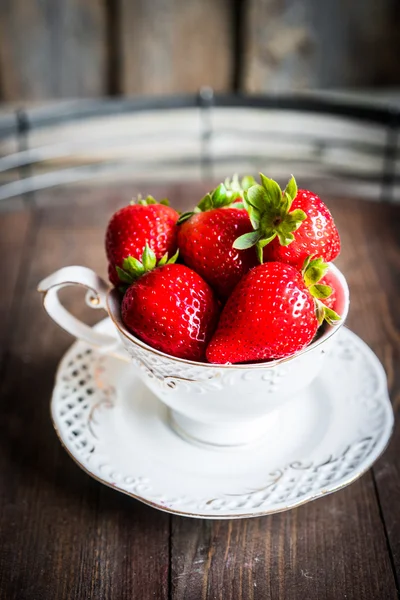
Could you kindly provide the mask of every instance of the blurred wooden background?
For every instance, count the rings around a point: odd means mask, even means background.
[[[0,0],[0,101],[8,102],[128,94],[160,94],[197,91],[202,85],[210,85],[217,91],[274,91],[345,87],[393,86],[400,84],[399,51],[400,2],[396,0],[354,0],[350,2],[335,0],[18,0]]]

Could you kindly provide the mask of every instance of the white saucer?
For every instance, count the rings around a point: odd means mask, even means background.
[[[68,452],[85,471],[99,481],[156,508],[179,515],[208,518],[238,518],[260,516],[285,510],[335,491],[351,483],[365,472],[386,448],[393,426],[393,414],[388,395],[385,373],[376,355],[354,334],[343,327],[327,363],[324,374],[300,395],[284,405],[277,416],[274,429],[266,438],[251,445],[228,449],[195,446],[180,437],[169,427],[167,409],[147,389],[136,374],[134,366],[112,357],[98,354],[83,342],[75,342],[65,355],[59,366],[51,404],[52,419],[59,437]],[[98,330],[112,333],[112,326],[108,318],[96,326]]]

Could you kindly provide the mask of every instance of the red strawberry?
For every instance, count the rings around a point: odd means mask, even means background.
[[[179,264],[172,264],[177,255],[165,265],[166,257],[162,258],[157,269],[155,255],[146,245],[142,263],[128,258],[124,263],[124,276],[127,281],[130,274],[133,278],[140,277],[130,285],[124,296],[121,309],[122,319],[128,329],[146,343],[156,349],[176,357],[197,361],[204,360],[207,345],[215,329],[219,313],[218,303],[211,288],[199,275],[186,266]]]
[[[241,251],[233,248],[233,242],[240,235],[252,231],[252,227],[246,210],[233,208],[222,208],[208,211],[194,215],[179,227],[178,244],[183,261],[203,277],[214,289],[221,299],[227,299],[235,286],[247,271],[257,264],[257,258],[253,249]]]
[[[116,270],[116,268],[113,264],[109,263],[108,266],[108,273],[109,281],[116,287],[120,286],[121,285],[121,281]]]
[[[335,259],[340,253],[340,238],[332,217],[328,209],[318,196],[307,190],[298,190],[293,176],[283,192],[276,182],[260,174],[262,185],[256,185],[249,188],[246,192],[244,202],[250,216],[255,232],[244,236],[235,242],[235,248],[247,248],[255,244],[260,261],[279,261],[293,265],[300,269],[306,257],[310,255],[318,256],[329,262]]]
[[[177,229],[176,225],[179,215],[175,210],[164,204],[159,204],[149,195],[146,200],[141,200],[136,204],[129,205],[121,209],[113,215],[108,225],[106,235],[106,251],[109,262],[109,273],[110,281],[115,285],[119,285],[120,280],[115,267],[122,268],[123,262],[129,255],[137,259],[141,257],[146,244],[153,250],[158,261],[166,252],[170,255],[174,254],[177,248]]]
[[[289,356],[301,350],[309,344],[315,336],[319,323],[325,318],[331,323],[339,318],[337,314],[322,305],[316,297],[327,297],[331,290],[327,286],[317,283],[328,267],[319,259],[313,260],[309,258],[304,266],[304,275],[294,267],[283,263],[271,262],[255,267],[239,283],[228,300],[222,312],[218,327],[207,349],[206,355],[209,362],[217,364],[250,362],[281,358]]]
[[[233,243],[237,237],[252,231],[252,226],[247,211],[242,208],[229,208],[225,207],[232,201],[232,196],[227,196],[226,188],[222,183],[213,193],[209,194],[203,199],[195,213],[187,213],[179,219],[178,246],[184,262],[202,276],[214,289],[222,300],[226,300],[243,275],[251,268],[257,264],[257,259],[254,250],[239,251],[233,248]],[[197,212],[201,210],[206,212]]]

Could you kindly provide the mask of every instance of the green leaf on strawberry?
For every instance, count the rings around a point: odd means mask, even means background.
[[[256,182],[253,176],[247,175],[248,176],[244,176],[241,181],[241,188],[243,191],[247,191],[250,187],[256,184]]]
[[[240,182],[237,173],[231,179],[227,178],[224,182],[220,184],[213,190],[205,195],[193,211],[183,213],[178,220],[178,225],[183,223],[189,219],[194,214],[214,209],[221,208],[232,205],[232,207],[239,208],[243,208],[242,202],[245,190],[255,183],[254,178],[250,176],[245,176]]]
[[[167,253],[162,256],[162,258],[158,261],[157,265],[158,267],[166,265],[168,261],[168,253]]]
[[[333,290],[329,285],[321,284],[318,282],[325,276],[330,266],[319,257],[314,259],[312,255],[305,259],[302,270],[303,279],[308,290],[313,297],[315,302],[316,314],[319,325],[325,320],[331,325],[340,320],[340,316],[334,311],[326,306],[321,300],[329,298]]]
[[[325,299],[329,297],[332,293],[332,289],[330,286],[321,284],[316,284],[309,287],[309,290],[313,297],[320,299]]]
[[[283,194],[281,189],[278,183],[260,173],[260,177],[264,194],[269,202],[271,206],[274,209],[279,211],[280,207],[282,203],[282,198]]]
[[[252,208],[260,213],[263,208],[266,198],[266,193],[263,187],[258,184],[254,184],[256,185],[250,187],[245,195],[244,201],[245,205],[249,204]]]
[[[189,219],[194,213],[193,211],[188,211],[181,214],[180,214],[179,218],[177,222],[178,225],[183,223]]]
[[[142,260],[140,261],[130,255],[124,259],[122,267],[116,266],[116,270],[121,282],[130,285],[140,277],[146,273],[153,270],[157,267],[163,266],[167,264],[174,264],[178,258],[179,250],[170,258],[168,258],[168,253],[164,254],[161,259],[157,262],[155,254],[148,244],[145,245],[142,256]]]
[[[126,271],[117,266],[115,267],[117,272],[117,273],[120,280],[125,283],[130,284],[132,283],[133,279],[130,274]]]
[[[330,266],[321,258],[314,258],[310,256],[306,258],[306,259],[303,265],[302,272],[304,280],[308,288],[318,283],[327,272]]]
[[[140,195],[139,193],[137,197],[132,199],[130,203],[132,205],[136,205],[147,206],[160,204],[165,206],[169,206],[169,201],[167,198],[160,200],[162,201],[157,201],[153,196],[149,195],[145,198],[143,198],[141,194]]]
[[[293,175],[290,179],[283,192],[277,182],[260,173],[261,185],[257,184],[248,187],[244,194],[243,203],[248,212],[250,220],[255,231],[259,234],[253,245],[257,245],[257,254],[260,262],[263,263],[263,254],[261,250],[277,236],[281,245],[288,246],[295,239],[293,234],[307,217],[304,211],[300,209],[290,211],[291,206],[297,194],[297,185]],[[232,247],[239,248],[235,241]]]
[[[292,175],[287,184],[283,193],[288,195],[288,197],[292,199],[292,201],[296,198],[297,194],[297,185],[294,176]]]
[[[328,307],[324,306],[324,318],[328,323],[330,325],[334,325],[335,323],[336,322],[340,320],[340,316],[334,311]]]
[[[228,190],[222,182],[211,192],[205,195],[196,208],[194,212],[203,212],[216,208],[221,208],[228,205],[232,203],[235,198],[238,197],[235,193]]]
[[[147,272],[153,269],[156,265],[156,258],[155,254],[150,248],[147,243],[146,245],[143,252],[142,259],[143,269],[144,267],[145,272]]]
[[[254,231],[255,232],[251,232],[244,234],[235,240],[235,245],[233,246],[237,249],[243,250],[249,248],[251,248],[258,240],[260,236],[258,232]]]
[[[175,253],[171,258],[167,259],[166,263],[164,264],[175,264],[179,256],[179,249],[177,249]],[[167,257],[169,256],[167,254],[161,259],[162,261],[165,256]],[[156,266],[162,266],[159,261],[158,265]]]

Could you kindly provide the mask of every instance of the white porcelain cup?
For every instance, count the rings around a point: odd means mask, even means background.
[[[86,267],[76,266],[62,268],[45,279],[38,285],[38,290],[43,293],[43,304],[48,313],[56,323],[77,338],[97,347],[99,351],[114,354],[125,360],[129,359],[147,386],[169,409],[169,422],[176,432],[191,442],[224,446],[234,446],[248,443],[268,434],[268,430],[276,425],[280,407],[289,400],[295,401],[297,393],[308,385],[320,372],[324,361],[329,359],[329,350],[346,318],[349,306],[349,291],[345,278],[335,266],[330,265],[330,275],[334,281],[337,295],[336,308],[342,319],[334,326],[325,325],[317,339],[305,349],[290,358],[249,365],[213,365],[176,358],[151,348],[128,331],[121,320],[119,295],[117,291],[110,289],[107,283]],[[115,336],[106,335],[95,330],[78,320],[61,305],[58,296],[59,288],[78,284],[87,288],[86,303],[93,308],[106,310],[115,327]]]

